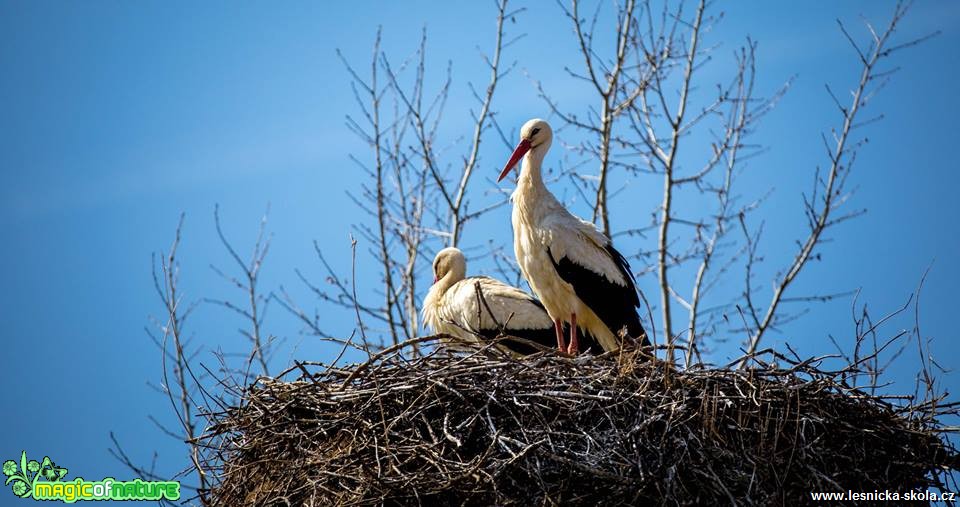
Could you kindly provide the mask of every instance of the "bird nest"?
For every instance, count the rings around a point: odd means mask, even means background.
[[[848,385],[851,371],[819,371],[815,361],[793,362],[775,354],[745,370],[698,368],[682,371],[629,354],[571,358],[547,352],[517,360],[490,350],[454,357],[438,354],[406,359],[399,346],[348,369],[298,364],[299,379],[262,378],[247,389],[240,404],[216,414],[205,439],[209,475],[218,478],[206,495],[212,505],[564,505],[629,504],[710,505],[719,504],[790,505],[811,503],[810,492],[845,491],[862,492],[943,489],[957,467],[957,453],[941,423],[944,414],[955,414],[954,405],[877,396]]]

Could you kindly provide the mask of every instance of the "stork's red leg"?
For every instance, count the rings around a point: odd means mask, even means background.
[[[560,352],[566,352],[566,347],[564,338],[563,333],[563,326],[560,320],[554,320],[555,329],[557,340],[558,348]]]
[[[577,318],[575,313],[572,313],[571,316],[570,335],[570,339],[568,351],[571,355],[577,355],[579,351],[578,338]]]

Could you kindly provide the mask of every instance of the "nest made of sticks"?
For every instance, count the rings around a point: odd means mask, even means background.
[[[810,492],[943,489],[957,465],[957,453],[938,421],[947,408],[875,396],[849,386],[845,372],[822,372],[807,362],[784,367],[762,363],[748,370],[698,368],[682,372],[632,354],[571,358],[545,352],[521,360],[486,351],[466,356],[430,355],[409,360],[394,352],[346,369],[326,367],[314,372],[298,364],[301,375],[295,382],[264,377],[248,389],[241,404],[213,416],[215,423],[206,436],[210,476],[219,478],[208,496],[213,505],[597,505],[645,505],[792,505],[810,503]]]

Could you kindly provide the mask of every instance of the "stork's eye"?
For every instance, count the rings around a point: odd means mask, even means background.
[[[531,133],[531,136],[533,136],[537,134],[540,130],[540,128],[534,128]]]

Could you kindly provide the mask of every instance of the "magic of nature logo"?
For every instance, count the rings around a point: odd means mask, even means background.
[[[25,450],[21,455],[19,461],[9,460],[3,462],[2,471],[6,479],[4,485],[10,486],[14,495],[23,498],[31,498],[37,500],[57,500],[69,503],[82,500],[176,500],[180,499],[180,483],[176,481],[145,481],[138,479],[127,481],[118,481],[112,478],[105,478],[99,481],[87,481],[82,478],[63,480],[69,469],[56,465],[47,455],[40,461],[28,460]]]

